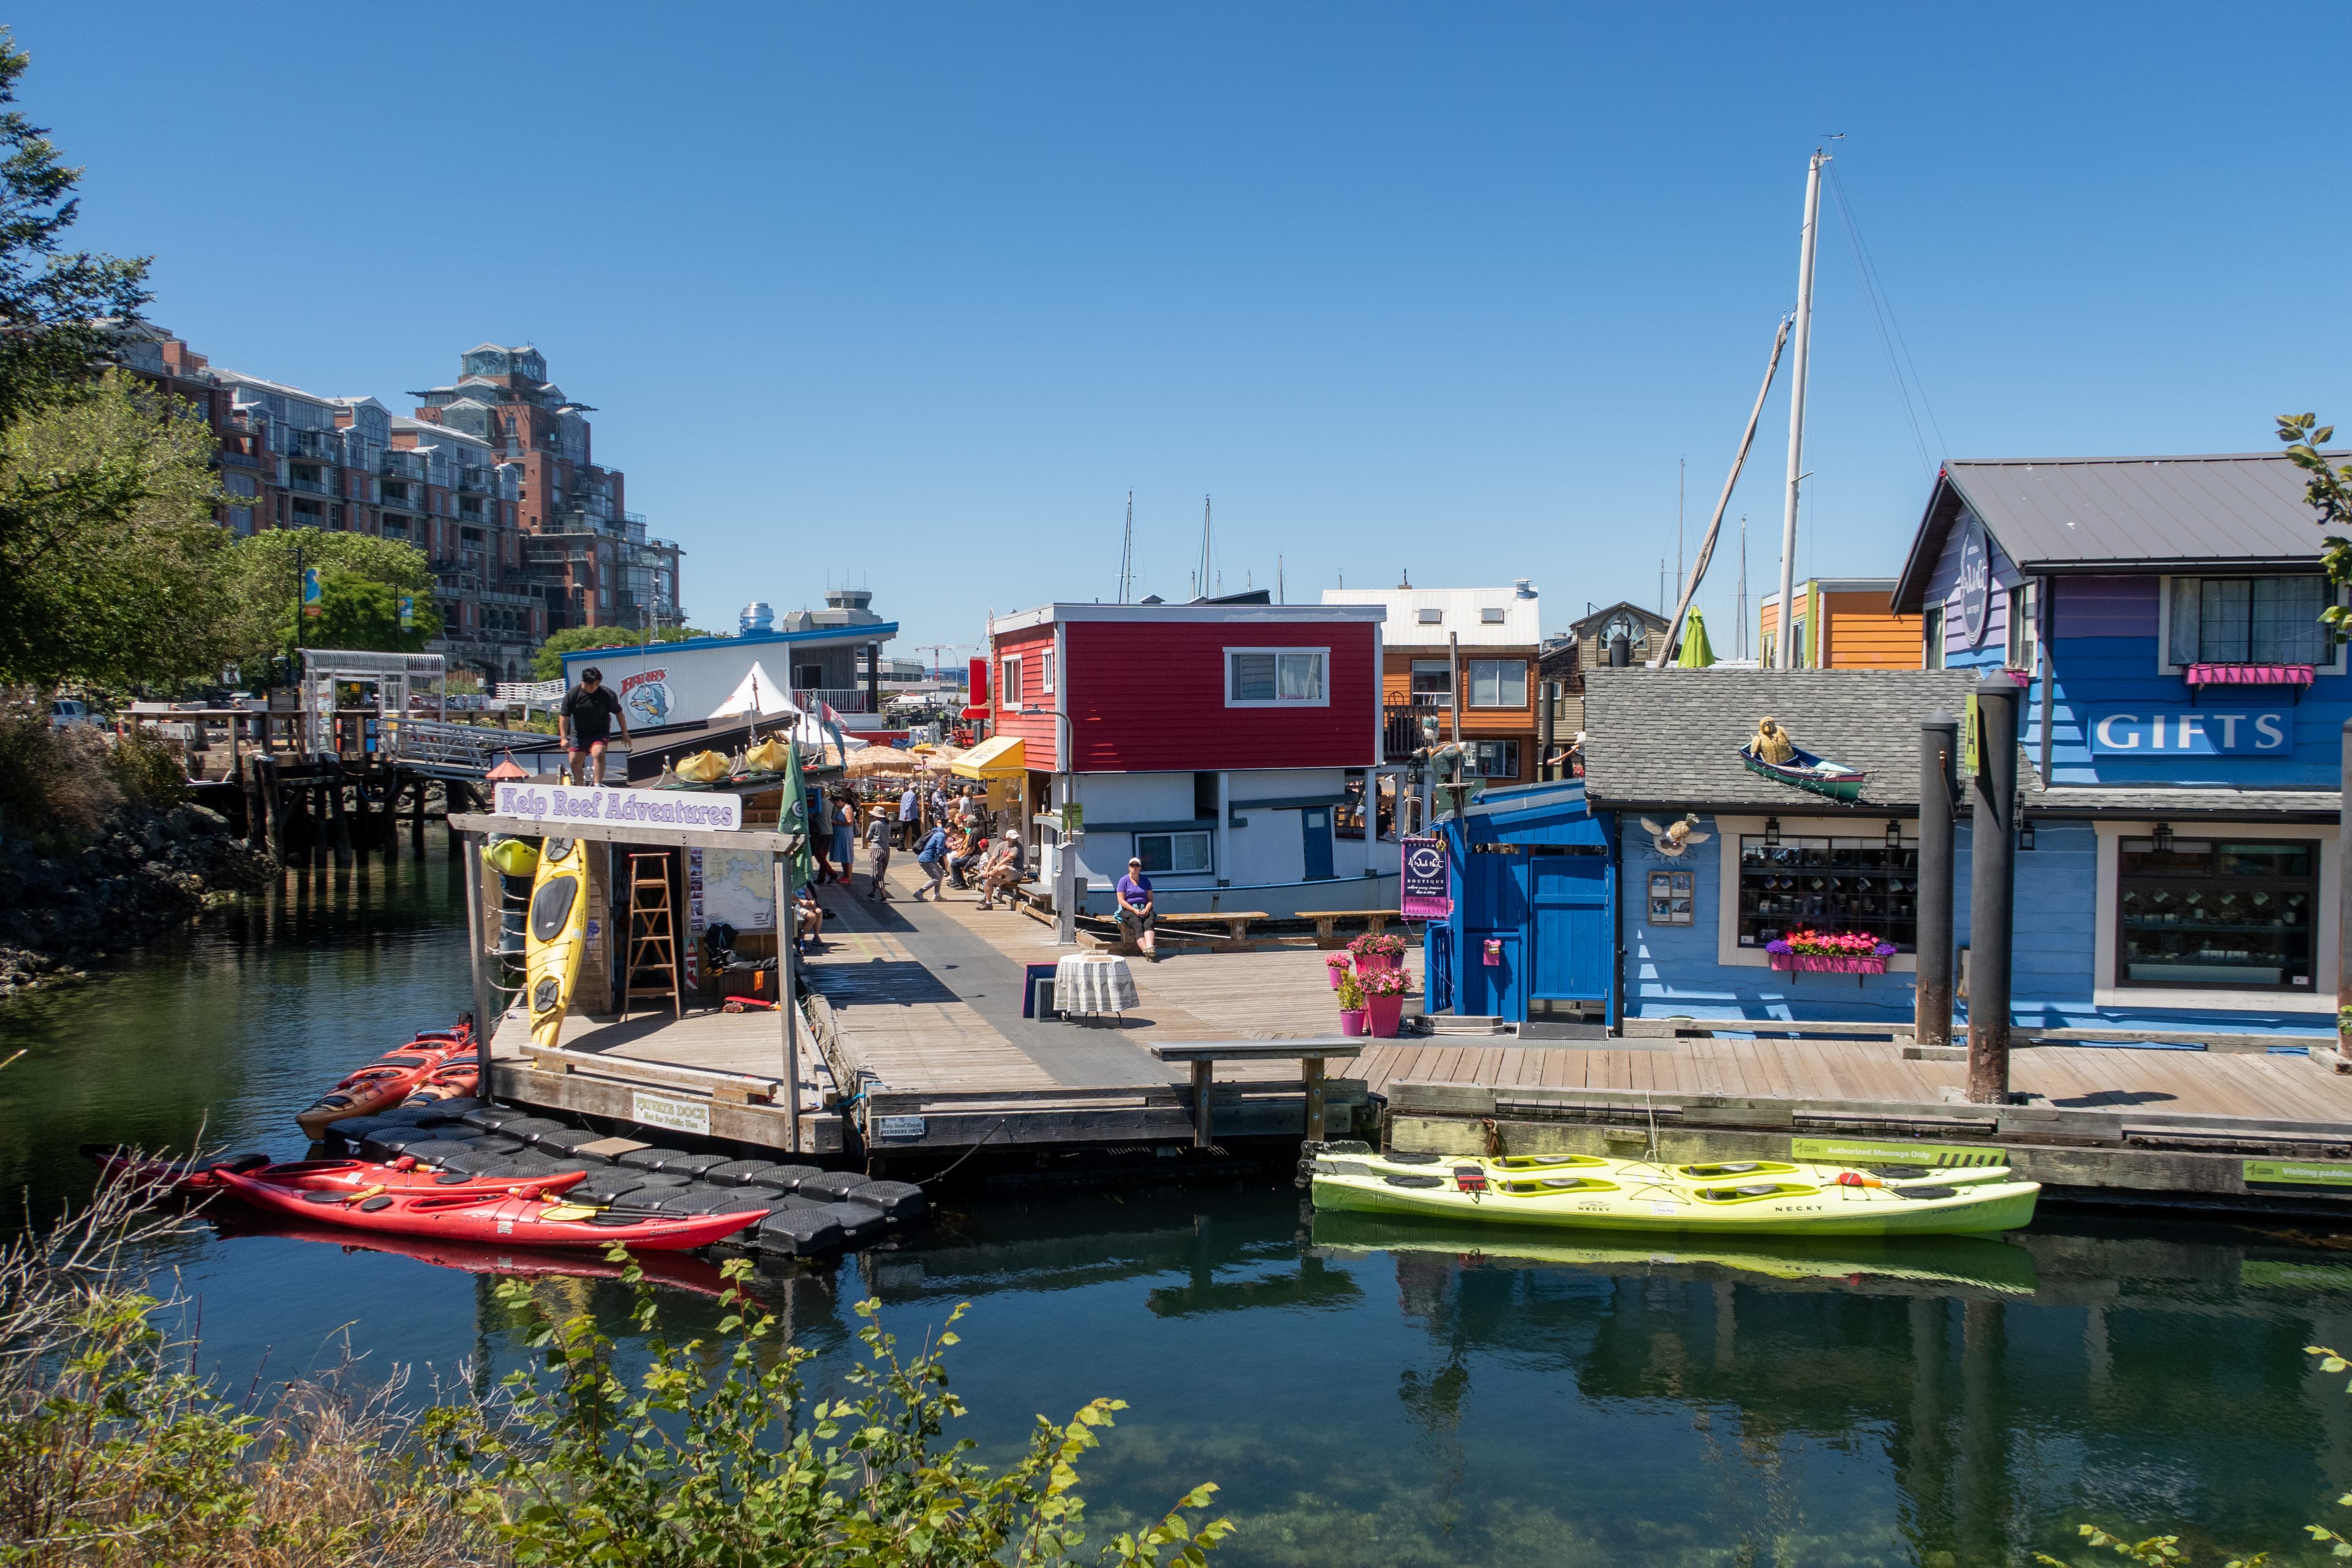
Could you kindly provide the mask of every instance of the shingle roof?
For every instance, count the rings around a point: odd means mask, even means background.
[[[2314,570],[2321,539],[2304,493],[2306,476],[2279,452],[2230,455],[1949,462],[1938,480],[1895,589],[1895,610],[1917,614],[1927,584],[1963,505],[1977,515],[2020,569],[2029,574],[2135,566],[2151,570],[2290,563]]]
[[[2141,816],[2154,819],[2263,820],[2336,821],[2343,805],[2340,792],[2311,789],[2138,786],[2125,787],[2058,784],[2023,797],[2027,810],[2035,816]]]
[[[1978,678],[1972,671],[1751,670],[1602,668],[1586,672],[1584,760],[1588,799],[1596,808],[1799,811],[1811,815],[1909,813],[1917,806],[1919,725],[1936,709],[1958,717]],[[1869,773],[1860,801],[1845,805],[1750,773],[1737,755],[1767,714],[1784,724],[1799,747]]]

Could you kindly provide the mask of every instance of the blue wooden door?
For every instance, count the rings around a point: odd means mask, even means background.
[[[1465,906],[1464,949],[1458,960],[1464,978],[1459,1014],[1525,1021],[1528,994],[1524,983],[1524,947],[1528,912],[1528,859],[1522,855],[1474,852],[1462,858]]]
[[[1328,806],[1303,808],[1300,814],[1302,825],[1305,875],[1307,880],[1333,879],[1332,812]]]
[[[1612,877],[1609,858],[1601,855],[1542,855],[1532,858],[1532,916],[1531,995],[1549,1000],[1606,1002],[1610,994],[1613,926],[1610,904]]]

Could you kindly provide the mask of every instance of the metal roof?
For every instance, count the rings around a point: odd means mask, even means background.
[[[2305,493],[2306,476],[2280,452],[2169,457],[1951,461],[1939,477],[1895,589],[1894,609],[1917,614],[1948,532],[1964,507],[1978,516],[2018,569],[2029,574],[2096,572],[2132,568],[2149,571],[2293,565],[2316,571],[2321,539]]]
[[[1382,605],[1388,613],[1382,634],[1389,647],[1446,648],[1451,634],[1464,647],[1537,647],[1540,642],[1539,596],[1531,589],[1522,595],[1515,585],[1491,588],[1417,589],[1324,589],[1320,599],[1325,605]],[[1502,619],[1489,624],[1484,617],[1488,609],[1500,611]],[[1423,612],[1435,611],[1437,620],[1423,622]]]

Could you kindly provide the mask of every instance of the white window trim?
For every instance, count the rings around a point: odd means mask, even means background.
[[[1181,828],[1132,834],[1131,855],[1140,858],[1140,841],[1146,837],[1172,839],[1177,837],[1197,837],[1207,840],[1209,865],[1197,870],[1147,870],[1144,875],[1154,878],[1215,877],[1217,864],[1218,837],[1212,825],[1196,828]]]
[[[1232,646],[1221,649],[1221,682],[1226,709],[1311,709],[1330,707],[1332,688],[1330,650],[1328,647],[1276,647]],[[1233,697],[1232,660],[1234,656],[1254,654],[1287,655],[1316,655],[1323,660],[1319,699],[1315,700],[1243,700]]]
[[[2188,667],[2170,662],[2170,611],[2173,599],[2172,585],[2175,575],[2158,577],[2158,620],[2157,650],[2159,673],[2168,676],[2183,675]],[[2339,675],[2347,673],[2346,643],[2334,643],[2332,661],[2314,666],[2316,674]],[[2294,575],[2298,574],[2240,572],[2179,573],[2178,577],[2200,581],[2210,578]],[[2352,605],[2346,590],[2339,590],[2336,596],[2337,605]]]
[[[1055,690],[1055,677],[1057,661],[1055,648],[1048,647],[1040,650],[1040,694],[1052,694]]]
[[[2120,839],[2149,837],[2158,822],[2154,819],[2139,823],[2100,821],[2094,824],[2097,836],[2093,1005],[2104,1008],[2163,1008],[2332,1015],[2336,1008],[2339,922],[2336,826],[2261,823],[2171,824],[2175,832],[2204,837],[2237,834],[2253,839],[2310,839],[2320,842],[2317,897],[2319,914],[2313,984],[2308,994],[2288,990],[2200,989],[2116,985],[2105,983],[2114,974],[2119,931],[2118,888]]]
[[[1719,965],[1769,970],[1769,954],[1761,947],[1742,947],[1738,941],[1739,839],[1743,835],[1761,837],[1768,818],[1760,816],[1717,816],[1712,824],[1718,841],[1717,919]],[[1874,824],[1883,837],[1885,818],[1780,816],[1782,838],[1809,837],[1869,837],[1865,824]],[[1888,959],[1887,973],[1915,973],[1917,955],[1896,953]],[[1916,823],[1907,823],[1906,831],[1916,835]],[[1643,864],[1643,871],[1661,868]],[[1646,879],[1642,885],[1646,898]],[[1791,973],[1791,983],[1800,977]]]
[[[1016,712],[1020,711],[1023,700],[1023,658],[1019,655],[1001,655],[998,659],[998,688],[996,706],[1001,710]],[[1012,673],[1007,675],[1008,667]]]
[[[1486,711],[1527,711],[1533,703],[1534,682],[1527,677],[1528,661],[1524,659],[1487,658],[1465,660],[1465,679],[1471,698],[1466,706],[1473,710]],[[1518,665],[1522,672],[1523,699],[1518,702],[1480,703],[1475,697],[1477,685],[1475,668],[1479,663],[1499,666]]]

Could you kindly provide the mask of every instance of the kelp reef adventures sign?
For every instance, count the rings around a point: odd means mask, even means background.
[[[727,794],[503,782],[497,786],[494,809],[500,815],[555,825],[626,825],[701,830],[737,830],[742,826],[741,798]]]

